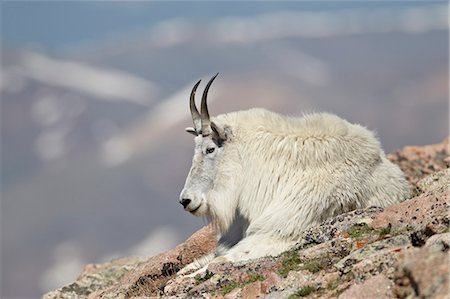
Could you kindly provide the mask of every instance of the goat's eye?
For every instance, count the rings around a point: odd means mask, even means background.
[[[206,150],[206,154],[209,154],[214,152],[215,150],[215,148],[213,147],[211,148],[207,148]]]

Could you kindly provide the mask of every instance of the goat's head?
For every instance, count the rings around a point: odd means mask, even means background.
[[[193,88],[190,97],[190,109],[194,127],[187,127],[186,131],[194,135],[195,147],[192,165],[186,180],[185,185],[180,195],[180,202],[186,211],[198,216],[204,216],[208,214],[207,194],[215,188],[215,181],[218,175],[225,144],[229,135],[229,129],[217,125],[210,120],[207,104],[207,97],[210,86],[218,74],[216,74],[207,84],[204,91],[201,102],[201,112],[199,113],[195,104],[195,94],[200,81],[197,82]]]

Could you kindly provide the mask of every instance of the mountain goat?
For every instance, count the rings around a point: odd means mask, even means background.
[[[195,149],[191,168],[180,196],[180,202],[186,211],[194,215],[210,218],[218,233],[218,246],[215,253],[193,262],[178,273],[185,274],[195,269],[205,270],[208,263],[228,261],[235,262],[267,256],[275,256],[293,247],[305,229],[341,213],[371,206],[385,207],[406,199],[409,194],[409,187],[401,170],[387,159],[373,133],[359,125],[350,123],[334,115],[325,113],[310,114],[299,118],[282,116],[264,109],[253,109],[225,114],[210,118],[207,106],[207,93],[216,75],[208,82],[202,97],[200,114],[195,105],[195,93],[200,81],[195,84],[190,97],[190,108],[194,126],[185,130],[194,135]]]

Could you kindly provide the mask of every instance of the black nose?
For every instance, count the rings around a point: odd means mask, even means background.
[[[183,198],[180,202],[183,206],[185,208],[188,206],[191,201],[191,199]]]

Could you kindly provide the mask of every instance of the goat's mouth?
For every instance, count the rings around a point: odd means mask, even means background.
[[[197,207],[192,210],[189,210],[190,213],[195,214],[195,212],[196,212],[200,209],[201,205],[200,203]]]

